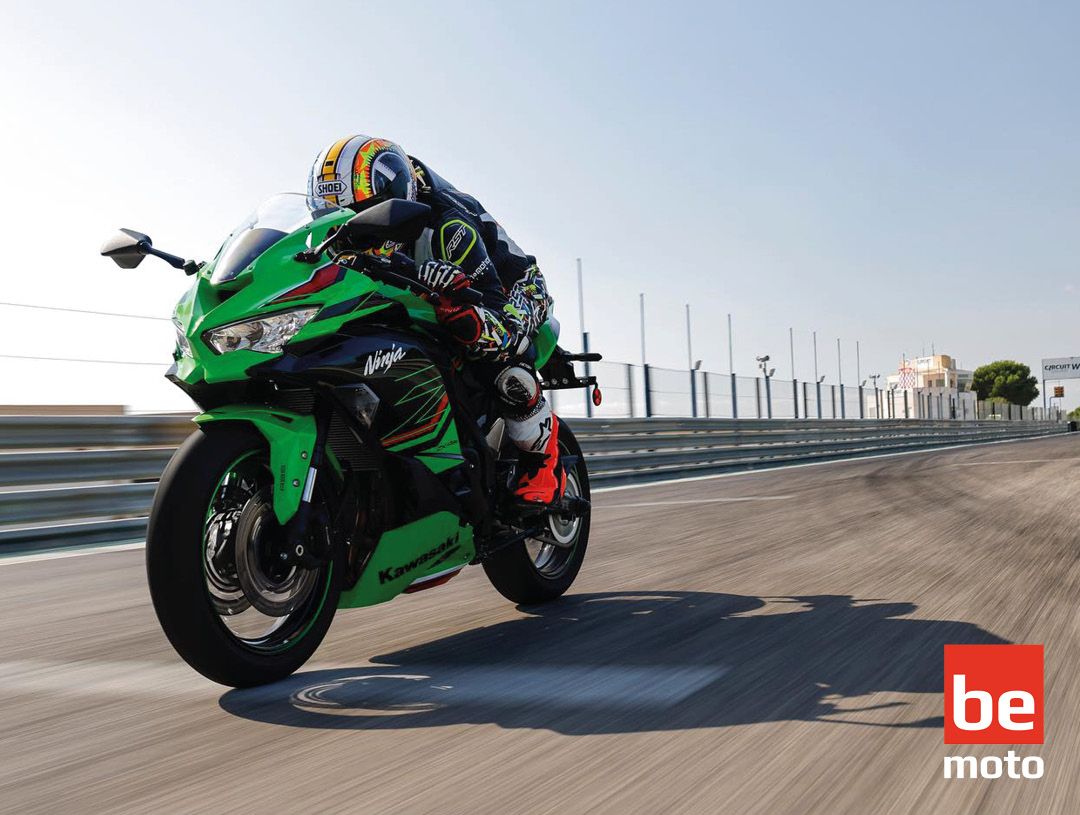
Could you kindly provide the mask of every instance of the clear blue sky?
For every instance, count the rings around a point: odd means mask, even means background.
[[[795,327],[797,375],[811,375],[809,330],[818,329],[822,371],[836,382],[835,338],[845,342],[845,382],[854,383],[854,340],[862,341],[863,374],[895,370],[898,357],[935,346],[970,367],[1003,356],[1037,365],[1041,356],[1080,355],[1080,179],[1079,6],[1065,3],[630,3],[412,2],[309,5],[294,3],[58,3],[6,5],[0,16],[0,173],[5,242],[3,300],[168,316],[187,281],[160,263],[122,273],[95,254],[103,237],[120,225],[142,229],[169,251],[206,258],[244,213],[270,192],[301,189],[314,153],[341,134],[360,132],[392,138],[481,199],[546,270],[567,336],[578,333],[574,257],[584,258],[586,317],[596,347],[612,359],[638,360],[638,292],[647,294],[650,362],[685,366],[684,302],[693,303],[695,355],[711,370],[727,369],[725,313],[735,314],[737,370],[751,374],[754,355],[768,352],[788,377],[787,327]],[[166,359],[173,344],[168,324],[32,313],[0,306],[0,353],[153,361]],[[149,408],[184,405],[154,369],[0,361],[0,401],[135,402]]]

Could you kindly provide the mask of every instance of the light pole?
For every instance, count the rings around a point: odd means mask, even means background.
[[[816,331],[813,331],[812,333],[814,369],[814,380],[820,382],[818,364],[818,360],[816,336]]]
[[[731,410],[732,418],[738,418],[738,408],[737,383],[733,363],[733,339],[732,316],[729,312],[727,315],[728,339],[729,363],[730,393],[731,397]]]
[[[794,383],[795,380],[795,369],[794,350],[793,327],[789,327],[789,345],[791,369],[791,378]]]
[[[769,369],[768,364],[771,356],[767,355],[756,357],[756,360],[764,378],[765,391],[766,397],[766,418],[772,419],[771,391],[770,378],[775,372],[775,368]],[[760,416],[760,407],[759,409],[759,418]]]
[[[586,345],[586,332],[584,310],[583,283],[582,262],[581,258],[576,258],[577,279],[579,303],[579,321],[584,351],[588,352]]]
[[[685,307],[688,369],[690,380],[690,388],[691,414],[693,418],[697,418],[697,396],[696,389],[697,369],[693,362],[690,306],[688,302]]]
[[[841,340],[837,337],[838,380],[840,402],[840,412],[841,418],[846,418],[846,413],[844,393],[844,388],[842,378]],[[835,389],[833,392],[833,409],[834,419],[836,414],[835,405]]]
[[[640,328],[641,360],[643,368],[646,364],[646,343],[645,320],[645,300],[644,293],[639,293]]]
[[[875,394],[875,407],[876,413],[875,418],[882,419],[881,399],[878,388],[878,382],[880,378],[880,374],[875,373],[868,376],[868,380],[872,380]]]
[[[585,317],[583,291],[582,259],[577,257],[576,262],[579,305],[579,321],[582,339],[582,348],[584,353],[589,353],[589,336],[585,326]],[[585,404],[586,416],[591,418],[593,414],[593,404],[587,387],[585,393]],[[585,361],[585,377],[591,376],[591,364]]]
[[[639,293],[640,329],[642,374],[643,396],[646,418],[651,417],[652,413],[651,390],[649,370],[646,360],[646,335],[645,312],[645,300],[644,293]]]
[[[733,339],[732,316],[729,312],[727,316],[729,355],[729,374],[734,377],[733,356]]]
[[[690,305],[687,303],[685,306],[686,332],[687,340],[688,369],[693,369],[692,341]]]

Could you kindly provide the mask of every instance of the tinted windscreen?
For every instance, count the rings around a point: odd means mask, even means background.
[[[223,246],[215,263],[211,282],[217,284],[233,280],[271,246],[289,234],[326,215],[346,211],[320,198],[314,198],[300,194],[282,193],[267,199],[236,228]]]
[[[212,278],[213,283],[225,282],[235,278],[267,249],[286,235],[283,231],[266,228],[254,228],[239,235],[227,245],[216,264]]]

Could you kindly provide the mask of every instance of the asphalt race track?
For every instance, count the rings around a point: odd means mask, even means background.
[[[572,595],[548,607],[514,608],[493,591],[480,569],[470,569],[443,588],[398,599],[386,606],[340,613],[313,662],[290,682],[251,691],[231,691],[205,681],[181,663],[166,642],[150,609],[140,549],[33,561],[0,560],[0,812],[468,813],[1063,813],[1080,811],[1080,509],[1080,437],[1075,435],[609,491],[596,496],[591,551]],[[942,742],[942,647],[945,643],[1046,643],[1046,744],[1015,748],[1046,760],[1042,780],[943,780],[945,754],[1004,755],[1007,747],[946,747]]]

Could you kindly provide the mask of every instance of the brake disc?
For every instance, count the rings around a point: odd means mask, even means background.
[[[318,569],[306,569],[300,565],[286,562],[280,558],[278,545],[285,533],[283,528],[278,524],[264,490],[251,497],[242,510],[236,525],[235,546],[236,571],[245,599],[260,613],[273,617],[284,617],[298,609],[308,598],[317,581]]]

